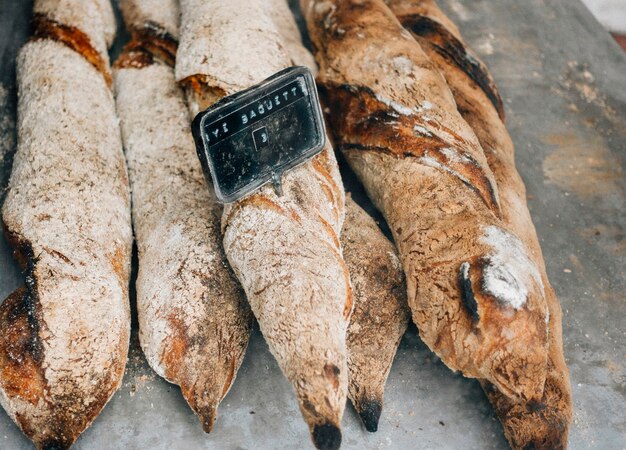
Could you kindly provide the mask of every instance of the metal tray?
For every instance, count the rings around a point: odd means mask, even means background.
[[[565,353],[571,372],[575,409],[570,438],[570,449],[622,449],[626,447],[626,174],[626,56],[578,0],[441,0],[441,4],[490,67],[505,100],[508,126],[517,147],[517,165],[528,187],[528,200],[542,244],[549,275],[563,306]],[[92,426],[80,437],[74,449],[281,449],[312,448],[306,425],[302,420],[290,384],[285,380],[257,329],[254,334],[236,382],[221,406],[214,432],[206,436],[177,389],[150,371],[138,346],[135,319],[129,361],[123,385]],[[370,434],[363,429],[354,410],[348,405],[343,423],[344,449],[380,448],[401,449],[498,449],[507,445],[500,425],[476,381],[451,372],[421,343],[413,326],[402,341],[387,384],[385,404],[378,433]],[[31,0],[1,0],[0,5],[0,147],[5,163],[0,171],[2,186],[6,185],[14,143],[15,94],[14,65],[15,52],[27,37]],[[0,299],[21,283],[21,277],[5,241],[0,239]],[[0,448],[20,450],[34,448],[0,409]],[[346,184],[361,202],[365,198],[350,174],[345,174]]]

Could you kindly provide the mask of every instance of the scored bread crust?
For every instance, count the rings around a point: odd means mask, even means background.
[[[406,289],[403,270],[394,245],[384,235],[376,223],[351,197],[346,196],[346,215],[340,240],[353,287],[354,308],[347,331],[348,365],[348,395],[368,431],[377,431],[380,415],[382,411],[385,384],[400,341],[407,328],[410,315],[406,297]],[[317,75],[317,66],[311,53],[303,46],[300,32],[286,0],[270,0],[269,6],[275,24],[284,40],[293,64],[306,66]]]
[[[137,34],[142,35],[148,31],[153,39],[162,37],[166,34],[170,35],[175,39],[179,39],[180,11],[179,1],[175,0],[120,0],[120,6],[125,24],[134,39]]]
[[[157,41],[168,33],[177,34],[177,29],[160,32],[158,20],[163,16],[173,17],[175,12],[166,10],[169,4],[161,4],[158,17],[149,15],[151,5],[143,0],[122,1],[123,12],[133,11],[131,18],[125,17],[133,35],[139,39],[129,43],[116,64],[116,96],[132,190],[133,220],[139,255],[139,271],[136,284],[141,346],[151,367],[161,376],[180,386],[184,397],[199,417],[205,431],[211,432],[216,418],[218,405],[230,389],[243,359],[251,332],[252,314],[242,289],[229,266],[223,249],[220,225],[222,209],[211,197],[198,160],[190,130],[190,120],[183,92],[174,79],[174,69],[159,59],[160,51],[154,53],[150,50],[162,48]]]
[[[340,423],[345,404],[347,388],[347,372],[346,329],[352,309],[352,295],[349,277],[341,252],[339,237],[344,218],[345,195],[332,148],[328,145],[318,156],[283,175],[281,197],[268,185],[238,201],[225,206],[222,221],[225,250],[232,267],[242,284],[265,339],[283,372],[295,388],[301,411],[310,428],[314,443],[320,448],[338,448],[341,440]],[[181,40],[176,69],[177,78],[188,90],[194,112],[229,94],[242,90],[291,65],[281,37],[261,0],[224,2],[216,1],[182,0]]]
[[[515,167],[513,143],[505,127],[502,105],[491,75],[485,66],[465,44],[458,30],[432,0],[388,0],[389,5],[400,21],[414,36],[446,79],[456,100],[459,111],[475,132],[484,150],[499,187],[503,219],[516,233],[531,251],[531,256],[541,273],[549,309],[549,337],[548,370],[543,396],[536,402],[516,402],[503,395],[487,381],[482,381],[483,387],[504,426],[506,436],[513,448],[518,449],[526,448],[531,445],[538,449],[550,449],[565,448],[572,415],[571,389],[568,370],[563,355],[561,319],[562,314],[558,300],[548,280],[538,238],[526,202],[524,183]]]
[[[60,2],[35,2],[35,10],[41,14],[32,39],[20,51],[17,63],[18,101],[18,146],[2,216],[6,233],[26,274],[26,283],[5,300],[0,308],[0,401],[7,412],[39,449],[67,449],[96,417],[118,387],[122,379],[128,350],[130,326],[128,291],[132,239],[128,182],[113,97],[104,74],[75,47],[78,42],[96,52],[84,35],[103,43],[111,20],[108,10],[83,2],[62,2],[67,11],[58,10]],[[85,23],[88,15],[89,26],[84,31],[74,28]],[[61,26],[65,33],[53,34]],[[106,48],[100,58],[106,62]],[[41,15],[49,12],[51,20]]]
[[[382,0],[315,1],[303,0],[303,9],[320,67],[319,81],[330,112],[330,125],[338,146],[365,186],[369,196],[385,217],[392,231],[406,274],[409,304],[422,338],[450,368],[462,371],[465,376],[487,379],[510,398],[536,399],[542,396],[546,371],[547,345],[547,308],[541,278],[526,249],[512,229],[502,221],[496,183],[476,136],[458,113],[451,93],[444,80],[417,43],[402,27]]]

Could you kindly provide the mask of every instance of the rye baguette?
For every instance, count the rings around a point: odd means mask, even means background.
[[[34,34],[18,55],[17,74],[19,95],[18,112],[18,147],[2,216],[6,232],[26,275],[25,285],[6,299],[0,309],[0,401],[7,412],[39,449],[67,449],[96,417],[119,386],[124,371],[129,343],[130,319],[128,293],[132,239],[128,182],[113,97],[108,84],[110,77],[107,48],[114,35],[114,19],[109,1],[55,1],[37,0],[34,9]]]
[[[352,282],[354,293],[354,309],[348,329],[348,341],[349,397],[367,430],[371,432],[376,432],[383,407],[385,385],[400,341],[407,328],[410,315],[406,297],[406,286],[401,263],[394,246],[384,235],[372,217],[351,199],[346,199],[346,216],[341,238],[344,256]]]
[[[132,191],[133,221],[139,255],[139,271],[136,284],[141,346],[151,367],[161,376],[180,386],[184,397],[199,417],[205,431],[211,432],[216,418],[218,405],[232,385],[245,353],[251,330],[252,316],[243,291],[229,266],[223,250],[220,226],[221,208],[212,200],[198,160],[190,130],[190,119],[182,90],[175,81],[173,68],[166,63],[174,60],[175,54],[160,58],[179,28],[165,21],[159,29],[159,20],[176,17],[177,6],[167,2],[157,8],[160,16],[151,16],[153,9],[146,0],[129,0],[122,3],[126,20],[134,37],[116,63],[115,81],[117,102]]]
[[[547,308],[542,280],[519,237],[502,221],[497,186],[482,149],[474,133],[460,115],[445,81],[416,42],[402,27],[382,0],[305,1],[303,9],[320,67],[319,81],[330,112],[330,126],[339,148],[363,183],[369,196],[385,217],[392,231],[406,274],[409,305],[423,341],[452,369],[462,371],[465,376],[488,380],[510,398],[541,399],[546,373],[547,345]]]
[[[279,197],[269,185],[237,202],[225,206],[222,222],[225,250],[232,267],[243,286],[263,334],[282,371],[294,386],[302,412],[317,448],[334,449],[339,447],[341,440],[340,424],[345,404],[347,389],[346,329],[352,309],[352,294],[348,272],[342,257],[339,238],[344,218],[344,191],[332,149],[328,145],[319,155],[283,176],[283,195]],[[202,109],[224,96],[244,89],[291,65],[284,43],[261,0],[224,2],[216,1],[182,0],[181,42],[178,54],[176,72],[177,78],[188,89],[192,113]]]
[[[502,103],[493,79],[487,68],[466,45],[457,29],[432,0],[389,0],[388,3],[401,22],[414,36],[431,59],[447,80],[461,114],[473,129],[483,148],[498,185],[502,207],[502,217],[531,251],[531,257],[540,271],[545,288],[549,310],[549,337],[548,370],[543,397],[536,403],[516,402],[503,395],[487,381],[481,382],[503,425],[507,438],[514,449],[533,447],[539,449],[565,448],[572,415],[571,390],[568,371],[563,354],[560,306],[548,279],[537,235],[526,203],[525,186],[515,167],[513,143],[505,127]]]
[[[347,331],[348,363],[348,394],[367,431],[376,432],[383,405],[385,383],[400,341],[407,328],[410,315],[406,298],[404,275],[395,247],[384,235],[374,220],[348,196],[346,200],[346,215],[340,240],[353,287],[354,308]],[[301,36],[294,18],[286,0],[271,0],[270,6],[275,23],[285,42],[294,65],[306,65],[313,73],[317,73],[317,66],[311,53],[303,46]]]

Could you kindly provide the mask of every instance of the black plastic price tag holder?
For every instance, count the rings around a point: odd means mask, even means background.
[[[274,183],[277,193],[281,193],[280,181],[283,173],[308,160],[320,152],[325,144],[325,129],[315,83],[311,73],[306,67],[291,67],[276,74],[256,86],[224,98],[203,112],[199,113],[193,121],[192,128],[198,154],[207,180],[212,180],[217,200],[223,203],[233,202],[251,193],[270,181]]]

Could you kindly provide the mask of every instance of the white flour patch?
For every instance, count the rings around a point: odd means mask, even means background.
[[[425,101],[420,104],[420,110],[430,110],[432,109],[434,105],[430,102],[429,101]]]
[[[430,137],[432,136],[432,133],[426,128],[420,125],[415,125],[413,129],[414,133],[425,136]]]
[[[381,96],[377,94],[375,98],[379,101],[392,108],[398,113],[402,115],[409,116],[414,114],[415,112],[414,110],[404,105],[394,101],[388,98]]]
[[[453,148],[449,147],[446,147],[439,150],[449,161],[459,163],[466,163],[472,161],[466,156],[461,154]]]
[[[470,184],[469,180],[458,172],[443,164],[438,161],[432,157],[427,155],[418,159],[425,165],[431,167],[441,169],[453,175],[465,183]]]
[[[411,60],[404,56],[399,56],[394,58],[392,62],[393,68],[401,75],[409,75],[413,71],[415,66]]]
[[[482,287],[484,291],[493,296],[503,303],[510,305],[516,310],[524,306],[527,300],[529,284],[533,281],[541,288],[542,294],[544,289],[540,274],[536,266],[529,258],[521,241],[514,235],[498,227],[490,226],[485,228],[484,234],[481,238],[482,243],[490,246],[493,250],[489,257],[489,261],[483,272],[483,282]]]

